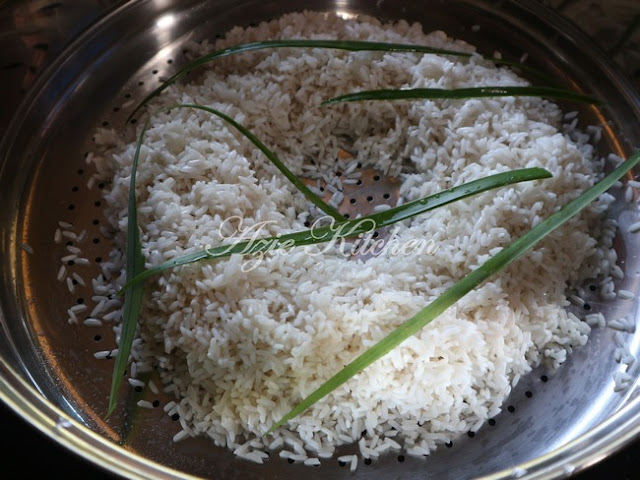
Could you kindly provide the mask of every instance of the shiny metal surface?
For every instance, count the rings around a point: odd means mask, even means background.
[[[214,2],[133,1],[113,8],[111,2],[64,2],[54,8],[42,3],[30,13],[57,11],[63,38],[67,22],[81,30],[77,19],[107,11],[105,17],[82,33],[36,81],[0,144],[0,199],[5,207],[0,213],[0,311],[0,396],[15,409],[53,437],[100,464],[129,477],[157,478],[188,474],[212,478],[275,478],[304,476],[310,478],[466,478],[486,475],[495,478],[557,478],[577,471],[614,450],[640,432],[640,406],[637,364],[630,371],[636,380],[627,393],[614,393],[612,375],[622,367],[614,361],[615,333],[612,329],[595,330],[586,347],[577,350],[559,370],[551,373],[541,368],[520,381],[508,400],[505,411],[471,437],[466,437],[424,459],[389,455],[370,465],[361,465],[353,475],[333,460],[315,469],[271,458],[265,466],[250,464],[200,438],[174,444],[170,439],[179,428],[162,410],[127,409],[105,418],[112,361],[96,361],[92,352],[115,347],[110,327],[90,328],[67,324],[66,308],[81,300],[91,306],[91,291],[79,287],[73,295],[55,278],[64,246],[52,242],[58,219],[86,228],[89,241],[82,248],[90,258],[106,257],[111,246],[101,231],[100,188],[85,187],[90,174],[83,155],[90,150],[93,128],[105,124],[122,125],[132,104],[188,60],[185,41],[214,37],[232,26],[258,22],[301,7],[294,1],[221,0]],[[602,149],[625,155],[640,146],[640,98],[616,69],[576,28],[533,1],[335,2],[317,0],[305,3],[305,8],[371,14],[384,19],[406,18],[422,22],[426,30],[439,29],[477,45],[482,52],[501,51],[505,57],[518,59],[527,51],[530,64],[543,69],[567,85],[597,94],[608,103],[602,110],[582,108],[584,125],[605,122]],[[618,286],[639,293],[640,269],[636,238],[621,232],[616,245],[626,277]],[[595,294],[587,301],[592,310],[611,315],[637,315],[637,304],[631,301],[604,302]],[[44,49],[34,29],[17,34],[21,47],[35,53]],[[638,212],[620,203],[612,214],[624,227],[638,220]],[[133,406],[138,399],[160,400],[164,398],[133,390],[123,392]],[[634,356],[640,352],[640,334],[625,334],[624,339]],[[23,65],[2,70],[6,75],[32,75],[32,69]],[[341,449],[340,454],[355,453],[354,447]],[[85,267],[84,278],[98,273]],[[157,22],[170,14],[174,22]],[[21,247],[26,243],[35,251],[31,254]]]

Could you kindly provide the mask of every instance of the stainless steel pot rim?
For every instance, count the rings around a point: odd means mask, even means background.
[[[171,478],[196,478],[139,457],[111,442],[74,419],[40,394],[37,390],[28,383],[0,356],[0,399],[22,418],[49,438],[92,463],[119,475],[134,479]]]
[[[134,454],[101,436],[73,418],[48,400],[22,377],[7,361],[4,357],[0,355],[0,399],[24,419],[48,437],[91,462],[114,473],[131,478],[149,479],[154,478],[197,478],[177,471]],[[482,478],[489,479],[524,478],[533,479],[559,478],[583,470],[618,450],[640,435],[640,395],[606,420],[577,438],[545,455],[528,462],[508,468]],[[27,110],[38,92],[46,85],[49,78],[64,65],[69,53],[73,51],[98,29],[107,28],[110,21],[116,16],[125,15],[135,2],[127,1],[109,11],[67,46],[60,56],[47,68],[33,86],[22,104],[21,111]],[[633,87],[621,77],[616,66],[611,64],[607,56],[570,22],[558,18],[564,34],[590,49],[602,64],[607,65],[607,76],[617,76],[625,88],[625,96],[632,99],[637,95]],[[10,151],[12,138],[22,124],[21,114],[15,116],[0,143],[0,155],[4,156]],[[542,5],[520,0],[512,0],[515,4],[524,5],[534,13],[557,16]]]
[[[197,478],[166,467],[133,454],[104,438],[74,419],[50,402],[19,376],[17,372],[0,357],[0,399],[24,419],[48,437],[91,462],[114,473],[134,479],[179,478]],[[551,452],[533,460],[481,478],[485,480],[496,480],[512,478],[535,479],[549,479],[563,477],[587,468],[623,447],[640,433],[640,396],[636,398],[611,417],[578,438]]]

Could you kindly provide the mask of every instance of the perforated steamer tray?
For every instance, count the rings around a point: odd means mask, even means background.
[[[77,284],[73,294],[55,278],[66,246],[52,241],[59,219],[74,224],[75,231],[88,230],[82,254],[90,259],[106,258],[111,245],[101,232],[101,187],[86,188],[91,172],[83,156],[92,149],[92,133],[98,125],[122,126],[131,106],[187,61],[190,52],[183,50],[187,40],[212,39],[235,25],[249,25],[302,7],[295,1],[263,2],[259,1],[167,2],[146,1],[122,4],[80,36],[45,73],[28,96],[0,144],[1,252],[2,256],[0,390],[3,399],[42,430],[93,461],[125,476],[147,478],[198,476],[216,478],[468,478],[488,475],[497,478],[545,478],[566,476],[606,456],[640,432],[639,366],[634,364],[627,370],[636,381],[624,392],[614,392],[613,374],[627,369],[613,359],[620,338],[612,328],[594,329],[587,346],[576,350],[556,372],[539,369],[521,380],[507,401],[503,412],[473,435],[465,436],[425,458],[401,457],[392,453],[352,473],[338,464],[337,456],[356,452],[356,447],[345,447],[318,469],[289,463],[274,456],[263,466],[236,459],[230,451],[214,447],[207,439],[191,439],[175,444],[171,438],[181,427],[161,410],[133,408],[140,398],[161,404],[168,398],[132,388],[122,392],[130,408],[105,417],[113,361],[93,359],[94,351],[115,348],[111,326],[92,328],[68,324],[66,309],[79,300],[91,305],[91,289]],[[595,124],[604,126],[600,150],[626,156],[640,145],[640,100],[617,71],[576,29],[534,2],[330,2],[306,2],[304,8],[348,14],[366,13],[387,20],[403,18],[421,22],[426,31],[439,29],[478,46],[481,52],[501,51],[506,58],[519,59],[526,51],[529,64],[544,70],[569,87],[593,93],[608,102],[604,108],[581,107],[581,126]],[[621,198],[610,215],[622,224],[616,246],[625,277],[616,287],[639,292],[640,266],[635,250],[638,239],[625,228],[639,219],[634,200],[629,205]],[[595,292],[586,302],[591,311],[602,311],[609,319],[637,315],[637,302],[629,300],[602,301]],[[639,334],[625,333],[622,340],[633,355],[640,350]],[[76,266],[86,280],[99,273],[97,266]],[[352,193],[363,204],[373,190]]]

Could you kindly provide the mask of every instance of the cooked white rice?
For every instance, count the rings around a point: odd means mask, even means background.
[[[411,87],[457,88],[487,85],[526,85],[523,79],[476,56],[469,60],[433,55],[282,49],[224,58],[194,77],[194,83],[173,86],[153,101],[152,110],[182,102],[210,105],[236,118],[272,148],[297,175],[318,178],[318,172],[331,178],[340,147],[354,153],[358,163],[401,178],[401,203],[491,174],[517,168],[545,167],[554,178],[502,188],[427,213],[400,226],[399,240],[433,239],[440,247],[430,255],[385,256],[350,262],[334,250],[313,255],[303,248],[268,256],[249,273],[241,270],[245,260],[237,255],[222,261],[195,264],[166,273],[148,282],[140,324],[141,341],[132,351],[137,369],[157,367],[166,391],[174,391],[182,430],[173,440],[201,434],[260,463],[262,451],[237,450],[245,442],[260,435],[323,382],[477,266],[597,181],[604,163],[595,160],[591,145],[573,142],[563,128],[563,114],[555,104],[536,98],[505,98],[450,101],[368,102],[319,107],[320,102],[336,95],[365,89]],[[492,278],[407,341],[265,440],[272,448],[284,446],[289,457],[311,465],[331,455],[337,445],[356,442],[367,458],[401,448],[411,454],[425,454],[496,415],[516,381],[545,359],[553,366],[563,362],[571,348],[585,344],[590,326],[565,310],[567,286],[586,278],[607,277],[616,260],[610,237],[594,238],[590,233],[613,198],[607,194],[501,274]],[[218,229],[226,218],[242,216],[245,227],[272,220],[263,235],[304,229],[311,216],[308,203],[248,140],[202,111],[176,110],[155,114],[142,151],[137,190],[142,241],[148,267],[222,240]],[[420,26],[400,22],[386,26],[373,19],[346,20],[322,13],[293,14],[249,29],[234,28],[215,48],[270,38],[340,38],[414,43],[473,52],[473,47],[436,32],[424,35]],[[105,197],[117,244],[125,245],[128,184],[134,149],[133,135],[103,129],[95,137],[101,149],[89,157],[103,179],[109,179]],[[108,264],[120,272],[124,258],[115,252]],[[192,50],[205,54],[212,45],[194,45]],[[355,469],[357,456],[344,459]],[[123,272],[112,281],[122,285]],[[403,172],[403,159],[413,172]]]

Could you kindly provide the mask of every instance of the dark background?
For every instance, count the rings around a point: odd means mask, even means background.
[[[43,35],[41,39],[29,47],[21,44],[13,48],[5,43],[0,50],[0,72],[5,87],[7,78],[15,78],[16,91],[2,92],[4,100],[0,106],[0,129],[4,126],[26,91],[41,70],[61,49],[72,38],[93,20],[100,10],[106,9],[114,5],[115,0],[96,0],[85,2],[82,8],[76,8],[74,16],[62,15],[66,2],[50,2],[34,0],[12,1],[0,1],[0,39],[15,32],[15,18],[7,13],[17,13],[39,25],[55,25],[55,29],[42,28],[34,33]],[[3,441],[0,450],[1,479],[6,477],[8,471],[20,472],[15,478],[45,477],[56,478],[63,475],[73,474],[96,480],[119,478],[104,471],[55,443],[25,422],[0,402],[0,420],[3,431]],[[627,73],[636,86],[640,88],[640,0],[547,0],[546,2],[576,23],[596,40]],[[640,438],[617,453],[585,471],[570,477],[579,480],[599,480],[605,477],[618,480],[640,479]],[[48,21],[55,18],[55,23]]]
[[[19,478],[47,477],[56,478],[61,474],[72,474],[95,480],[117,480],[119,477],[94,466],[75,454],[54,443],[15,414],[0,402],[0,411],[4,440],[0,454],[2,472],[12,471],[19,472]],[[640,440],[637,440],[628,447],[583,472],[570,477],[576,480],[599,480],[606,478],[617,480],[635,480],[640,478],[640,468],[638,464],[640,457]]]

